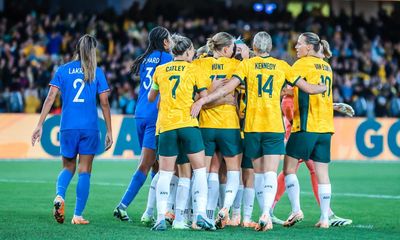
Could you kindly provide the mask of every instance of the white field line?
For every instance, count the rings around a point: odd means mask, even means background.
[[[377,199],[385,199],[396,200],[400,200],[400,195],[390,195],[374,194],[352,193],[335,193],[334,191],[333,196],[348,197],[366,198]],[[38,184],[55,184],[55,180],[54,182],[50,181],[38,180],[30,180],[10,179],[0,179],[0,183],[17,183]],[[110,186],[127,187],[129,182],[125,183],[117,183],[97,182],[93,182],[90,184],[94,185],[103,186]],[[302,192],[303,195],[313,195],[313,193],[311,192]],[[146,187],[149,184],[145,184]]]

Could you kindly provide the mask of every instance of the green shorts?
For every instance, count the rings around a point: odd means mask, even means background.
[[[253,169],[253,166],[251,158],[247,157],[246,154],[246,150],[244,144],[244,139],[242,139],[243,155],[242,157],[241,168],[246,169]]]
[[[159,159],[159,135],[156,135],[156,161],[160,160]]]
[[[317,162],[326,163],[330,163],[331,147],[331,133],[318,133],[306,132],[300,131],[302,132],[296,132],[291,134],[288,140],[286,147],[287,155],[297,159],[301,159],[306,161],[310,159]]]
[[[285,154],[284,133],[275,133],[265,132],[257,133],[253,132],[245,133],[245,152],[246,156],[252,159],[258,158],[267,155],[281,155]]]
[[[179,152],[176,162],[176,164],[180,164],[179,165],[188,163],[190,162],[184,147],[184,145],[182,141],[179,144]]]
[[[201,131],[205,148],[205,156],[213,156],[216,150],[219,149],[221,153],[224,157],[232,157],[242,153],[242,149],[241,138],[239,129],[227,129],[205,128],[201,128]]]
[[[185,150],[186,154],[190,154],[197,153],[204,150],[204,145],[202,141],[201,131],[196,127],[187,127],[185,128],[181,128],[168,131],[159,134],[159,155],[168,157],[173,156],[178,156],[180,152],[180,144]]]

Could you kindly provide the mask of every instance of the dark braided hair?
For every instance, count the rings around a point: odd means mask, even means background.
[[[155,50],[164,51],[165,51],[164,44],[164,40],[169,38],[170,37],[170,33],[169,32],[166,28],[159,26],[154,28],[150,31],[148,38],[148,46],[144,53],[134,60],[133,64],[132,69],[133,74],[138,74],[140,67],[141,64],[148,55]]]

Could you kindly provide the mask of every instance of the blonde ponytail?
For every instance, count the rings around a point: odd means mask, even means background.
[[[92,82],[95,78],[96,69],[97,65],[96,53],[97,41],[92,35],[86,34],[80,38],[76,47],[76,60],[80,60],[84,75],[84,81],[87,82]]]
[[[330,59],[328,58],[332,57],[332,53],[330,49],[329,43],[325,40],[321,40],[321,44],[323,49],[323,53],[326,59],[327,58]]]

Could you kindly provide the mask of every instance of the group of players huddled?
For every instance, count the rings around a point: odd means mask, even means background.
[[[349,225],[353,220],[337,217],[330,208],[331,188],[328,170],[330,159],[331,136],[334,132],[333,110],[352,116],[354,112],[350,106],[342,103],[332,103],[332,69],[325,59],[331,56],[328,42],[319,38],[316,33],[306,32],[299,36],[296,47],[298,60],[291,66],[284,61],[270,56],[273,41],[267,32],[257,32],[252,41],[252,50],[240,39],[236,39],[228,33],[220,32],[208,39],[207,44],[196,51],[190,39],[181,35],[171,35],[164,27],[156,27],[150,31],[148,48],[133,64],[133,74],[140,74],[140,91],[135,116],[139,142],[142,149],[139,166],[120,202],[114,210],[114,216],[123,221],[131,221],[126,211],[142,186],[151,170],[152,180],[148,195],[147,206],[141,220],[145,225],[152,225],[152,230],[161,231],[167,229],[167,222],[171,224],[173,229],[198,229],[211,230],[222,229],[227,225],[249,227],[259,231],[271,230],[274,223],[289,227],[303,220],[304,216],[300,206],[300,188],[296,173],[301,161],[305,162],[310,172],[314,194],[321,210],[321,216],[315,226],[321,228]],[[85,109],[88,120],[92,107],[96,108],[96,93],[100,93],[100,100],[107,126],[106,148],[112,145],[112,134],[107,95],[108,87],[101,69],[97,68],[97,75],[87,78],[86,73],[94,69],[87,67],[87,51],[95,51],[97,43],[89,46],[84,45],[92,36],[85,34],[78,43],[76,61],[61,66],[51,81],[49,95],[44,105],[39,123],[32,136],[32,144],[40,137],[44,120],[54,100],[52,96],[60,89],[63,99],[60,141],[64,167],[58,178],[56,198],[54,202],[54,216],[59,223],[64,222],[64,203],[65,191],[75,171],[77,154],[80,158],[76,208],[72,223],[87,224],[82,214],[89,192],[91,165],[99,139],[88,130],[98,131],[97,123],[83,121],[88,127],[70,124],[69,120]],[[285,222],[274,216],[274,207],[286,190],[293,210]],[[262,211],[257,222],[252,220],[254,197]],[[70,67],[82,68],[70,79]],[[279,162],[284,155],[283,171],[278,175]],[[243,204],[243,219],[241,212]]]

